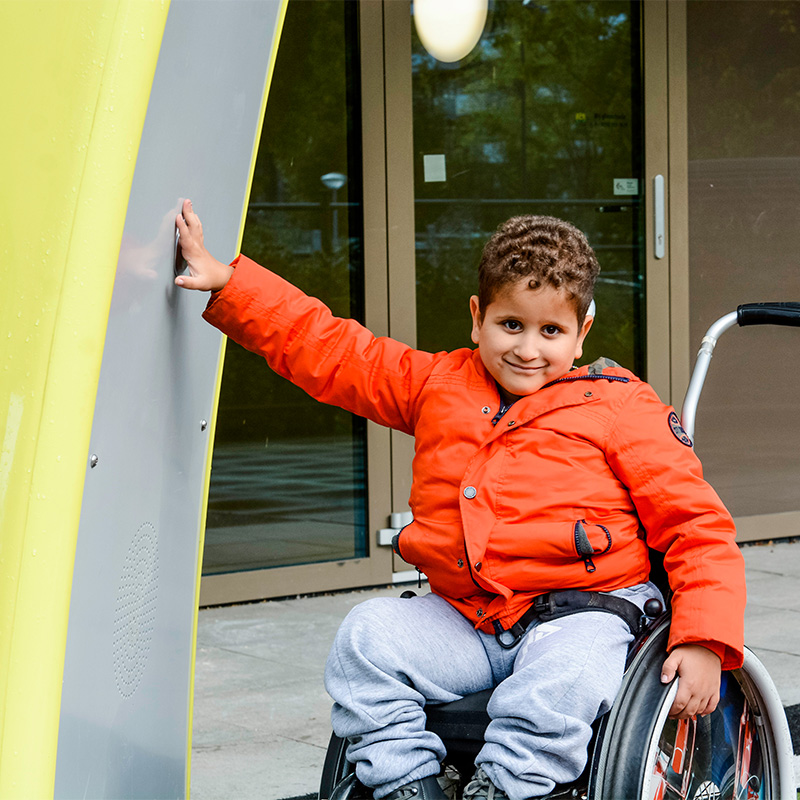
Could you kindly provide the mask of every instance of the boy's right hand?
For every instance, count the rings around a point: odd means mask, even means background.
[[[180,235],[179,244],[189,269],[189,275],[180,275],[175,278],[175,284],[187,289],[207,291],[219,291],[225,286],[233,273],[233,268],[213,258],[204,246],[201,220],[193,211],[191,201],[186,199],[182,207],[182,213],[177,216],[176,222]]]

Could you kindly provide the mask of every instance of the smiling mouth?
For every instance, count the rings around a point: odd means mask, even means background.
[[[543,365],[537,366],[528,366],[506,361],[505,363],[510,367],[515,370],[526,373],[535,373],[543,369]]]

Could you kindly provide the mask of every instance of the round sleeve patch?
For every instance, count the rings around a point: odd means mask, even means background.
[[[691,448],[693,445],[692,441],[682,426],[680,421],[675,411],[671,411],[668,417],[668,423],[671,431],[678,441]]]

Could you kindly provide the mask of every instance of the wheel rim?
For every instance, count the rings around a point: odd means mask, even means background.
[[[672,702],[672,697],[663,705],[658,737],[654,736],[648,757],[642,794],[643,800],[753,800],[773,796],[761,728],[764,720],[745,695],[735,675],[725,672],[722,677],[721,698],[717,710],[709,716],[682,720],[667,719],[666,714]]]

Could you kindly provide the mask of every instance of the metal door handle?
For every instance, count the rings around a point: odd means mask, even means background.
[[[654,254],[656,259],[661,259],[665,257],[666,250],[665,227],[665,195],[664,178],[660,173],[653,178],[654,237]]]

